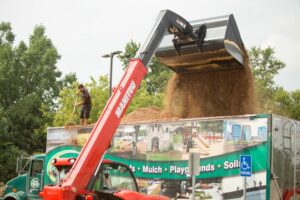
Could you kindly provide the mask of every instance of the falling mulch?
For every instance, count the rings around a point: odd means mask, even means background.
[[[247,56],[245,57],[246,62],[245,67],[225,70],[201,72],[202,73],[184,73],[174,74],[169,80],[166,91],[165,105],[163,109],[152,107],[138,109],[124,117],[122,123],[148,122],[178,120],[180,118],[192,118],[203,117],[222,116],[237,115],[252,114],[257,112],[257,101],[254,88],[254,80]]]

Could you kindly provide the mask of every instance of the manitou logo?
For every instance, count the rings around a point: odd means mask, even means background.
[[[136,89],[136,84],[132,81],[129,86],[126,92],[117,108],[115,113],[118,118],[120,118],[130,99],[133,94],[135,87]]]

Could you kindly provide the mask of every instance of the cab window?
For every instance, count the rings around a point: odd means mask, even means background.
[[[24,165],[22,168],[21,172],[24,173],[28,173],[29,172],[30,164],[30,160],[28,160]]]
[[[124,190],[138,191],[136,183],[134,178],[133,175],[128,167],[119,164],[113,163],[109,163],[111,164],[104,164],[102,165],[100,170],[95,181],[94,180],[93,189],[94,191],[109,190],[109,189],[118,190],[126,189]]]
[[[16,166],[17,170],[16,168],[18,174],[22,174],[27,173],[29,172],[31,160],[30,158],[22,157],[18,157],[17,160],[17,168]]]
[[[31,171],[30,174],[32,177],[42,173],[43,167],[43,161],[41,160],[33,160],[32,163]]]

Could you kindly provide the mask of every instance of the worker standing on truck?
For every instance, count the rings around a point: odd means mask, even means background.
[[[91,99],[90,95],[88,91],[84,86],[85,85],[81,84],[78,86],[78,90],[79,90],[77,94],[81,94],[81,101],[75,105],[77,106],[81,106],[80,119],[80,125],[87,125],[88,120],[89,118],[92,105]]]

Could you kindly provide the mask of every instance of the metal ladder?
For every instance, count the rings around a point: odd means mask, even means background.
[[[293,162],[294,171],[293,176],[294,184],[293,182],[292,188],[294,189],[294,193],[293,197],[295,200],[296,194],[297,182],[298,180],[298,184],[300,184],[300,176],[297,181],[297,174],[298,172],[300,175],[300,123],[296,121],[292,120],[288,120],[290,121],[285,121],[283,127],[283,152],[288,151],[292,154],[291,162]],[[284,126],[288,124],[292,124],[291,125],[287,130]],[[288,131],[287,135],[286,131]]]
[[[297,122],[295,122],[294,125],[295,129],[294,140],[294,198],[295,200],[296,191],[295,191],[298,185],[298,189],[300,186],[300,124]]]

